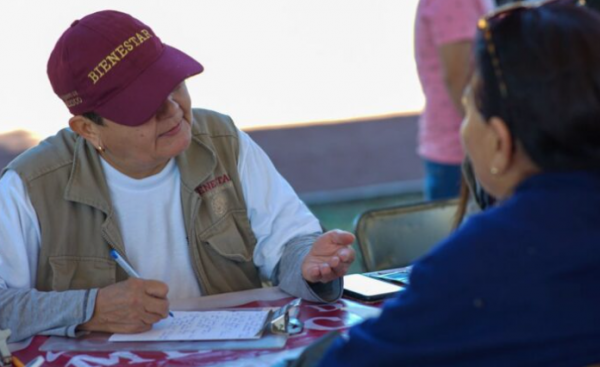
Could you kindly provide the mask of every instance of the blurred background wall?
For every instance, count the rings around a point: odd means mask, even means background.
[[[105,9],[114,9],[129,13],[151,26],[164,42],[183,50],[200,61],[205,67],[204,73],[187,81],[194,106],[212,109],[231,115],[238,126],[247,131],[270,156],[276,166],[320,219],[325,227],[352,230],[355,218],[366,209],[421,201],[422,163],[416,153],[417,121],[424,104],[414,61],[414,21],[418,0],[306,0],[301,2],[290,0],[205,0],[165,2],[157,0],[107,0],[99,2],[29,0],[18,2],[3,2],[0,6],[0,32],[5,35],[2,42],[3,56],[0,60],[0,98],[3,108],[0,117],[0,169],[24,150],[68,125],[69,113],[52,91],[46,75],[46,62],[55,42],[72,21],[92,12]]]
[[[194,106],[212,109],[231,115],[238,126],[248,131],[270,155],[278,167],[300,194],[312,202],[343,200],[362,196],[414,188],[421,175],[415,152],[416,118],[424,103],[414,65],[413,32],[417,0],[379,0],[375,2],[360,0],[297,1],[253,0],[209,0],[166,2],[155,0],[105,1],[101,3],[72,0],[53,2],[31,0],[2,3],[0,10],[0,33],[15,36],[3,39],[4,57],[0,58],[0,98],[4,107],[0,120],[0,167],[26,146],[55,133],[68,124],[69,113],[52,91],[46,75],[46,62],[55,42],[72,21],[94,11],[112,9],[128,12],[150,25],[163,41],[183,50],[197,59],[205,66],[205,72],[187,82]]]

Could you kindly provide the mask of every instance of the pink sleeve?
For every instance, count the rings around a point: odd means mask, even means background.
[[[434,0],[430,2],[429,17],[429,22],[432,32],[434,44],[438,46],[445,44],[461,41],[473,40],[475,36],[477,22],[485,11],[484,7],[481,0]]]

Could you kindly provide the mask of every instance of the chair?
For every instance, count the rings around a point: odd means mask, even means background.
[[[458,199],[451,199],[385,208],[366,211],[357,217],[355,224],[355,232],[359,249],[362,253],[365,268],[367,272],[408,266],[451,232],[455,213],[458,206]]]

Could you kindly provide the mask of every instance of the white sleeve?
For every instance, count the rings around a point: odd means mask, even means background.
[[[273,271],[282,256],[284,245],[292,238],[321,231],[320,223],[300,199],[290,185],[279,173],[264,151],[244,132],[238,129],[240,151],[239,156],[238,168],[241,184],[247,207],[251,227],[257,239],[257,243],[254,253],[254,264],[260,268],[261,276],[265,279],[270,279]]]
[[[38,257],[40,245],[40,232],[37,217],[23,182],[16,172],[9,170],[0,178],[0,288],[17,288],[26,289],[33,288],[35,284]]]
[[[24,183],[16,172],[9,170],[0,179],[0,329],[9,328],[12,332],[9,342],[19,341],[37,334],[67,336],[74,337],[78,335],[76,329],[78,325],[89,320],[93,315],[97,290],[74,290],[62,292],[40,292],[34,289],[36,279],[37,263],[41,240],[38,220]]]

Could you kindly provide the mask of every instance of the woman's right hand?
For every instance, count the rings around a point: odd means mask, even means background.
[[[165,283],[154,280],[147,280],[136,278],[129,279],[100,289],[97,294],[93,316],[89,321],[78,326],[78,330],[95,331],[115,333],[138,333],[150,330],[153,324],[165,318],[169,315],[168,287]]]

